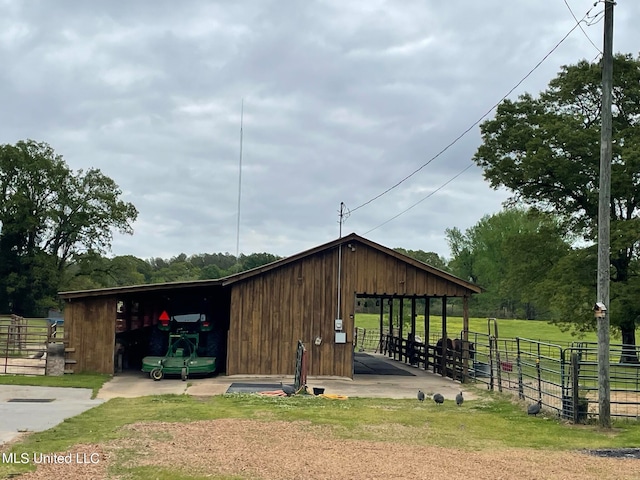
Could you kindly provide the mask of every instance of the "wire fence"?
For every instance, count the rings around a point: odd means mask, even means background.
[[[502,339],[491,333],[468,332],[469,350],[465,356],[454,356],[444,369],[439,368],[442,355],[438,358],[438,341],[443,342],[438,333],[432,333],[430,339],[418,339],[420,347],[416,349],[415,342],[395,337],[398,333],[371,329],[357,328],[354,345],[357,351],[367,351],[387,354],[394,359],[417,364],[426,370],[433,368],[434,372],[440,372],[462,381],[475,381],[491,390],[516,396],[521,400],[534,403],[540,401],[544,409],[555,413],[562,418],[578,423],[596,420],[599,412],[598,359],[598,344],[589,342],[577,342],[561,345],[523,338]],[[640,420],[640,364],[628,361],[637,358],[638,351],[629,345],[611,344],[610,349],[610,395],[611,417]],[[461,357],[468,361],[468,369],[462,365]]]
[[[477,349],[471,376],[476,382],[485,383],[488,389],[517,395],[519,399],[534,402],[541,401],[544,409],[557,413],[561,417],[578,423],[597,419],[599,410],[598,347],[596,343],[578,342],[563,346],[524,338],[501,339],[488,334],[470,332]],[[609,351],[610,363],[610,394],[611,416],[640,420],[640,363],[615,363],[615,359],[628,358],[629,345],[612,344]]]

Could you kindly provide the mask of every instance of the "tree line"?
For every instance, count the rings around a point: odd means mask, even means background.
[[[158,258],[144,259],[129,255],[108,258],[94,253],[80,255],[74,263],[69,265],[62,286],[64,290],[70,291],[144,284],[199,280],[216,279],[271,263],[281,258],[275,254],[263,253],[241,254],[237,257],[229,253],[199,254],[188,256],[183,253],[169,259]]]
[[[493,117],[480,125],[482,140],[473,158],[492,187],[508,189],[513,195],[502,211],[484,218],[464,232],[454,226],[445,231],[450,251],[448,260],[431,251],[397,249],[401,252],[483,287],[484,293],[471,298],[471,315],[552,320],[579,332],[595,328],[592,309],[596,293],[598,188],[600,145],[601,64],[582,60],[574,65],[564,66],[545,91],[536,96],[526,93],[514,100],[503,100]],[[278,260],[277,256],[265,252],[238,257],[225,253],[179,255],[170,259],[142,259],[131,256],[108,257],[114,230],[129,235],[138,213],[134,205],[121,200],[121,192],[115,182],[96,169],[73,172],[48,144],[28,140],[0,147],[0,311],[34,316],[57,303],[56,292],[137,284],[218,278]],[[613,150],[611,192],[611,291],[610,320],[624,344],[636,346],[635,332],[640,320],[640,174],[640,58],[619,54],[614,59],[613,118]],[[629,350],[628,360],[637,360],[634,349]]]

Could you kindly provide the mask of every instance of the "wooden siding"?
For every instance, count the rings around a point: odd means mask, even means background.
[[[296,348],[298,340],[302,340],[307,349],[308,375],[329,375],[351,377],[353,368],[352,363],[353,319],[346,316],[343,327],[347,334],[347,344],[334,344],[334,321],[336,317],[337,293],[337,248],[310,256],[297,262],[233,285],[231,296],[231,315],[229,335],[227,374],[275,374],[290,375],[294,373]],[[348,291],[343,298],[342,306],[350,304],[353,314],[354,295]],[[314,343],[315,337],[320,337],[323,341],[319,346]]]
[[[352,241],[342,246],[341,316],[347,344],[335,344],[334,322],[336,315],[339,247],[335,246],[300,258],[295,261],[232,284],[227,374],[293,375],[297,341],[302,340],[307,349],[309,375],[353,376],[353,337],[356,294],[432,297],[462,297],[470,295],[470,290],[425,268],[411,264],[363,243]],[[318,347],[314,342],[316,336],[323,339]]]
[[[399,260],[367,245],[355,242],[351,242],[353,249],[343,248],[343,265],[347,267],[344,273],[344,283],[356,293],[367,294],[440,297],[444,296],[457,297],[469,296],[471,292],[463,286],[450,281],[435,274]]]
[[[73,350],[67,358],[76,362],[68,366],[76,373],[89,372],[112,374],[114,370],[114,353],[115,335],[116,301],[114,297],[98,297],[96,298],[85,298],[80,301],[71,301],[65,306],[64,315],[64,325],[65,337],[68,341],[68,345]]]

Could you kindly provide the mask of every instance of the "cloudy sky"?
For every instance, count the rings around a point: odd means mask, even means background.
[[[0,0],[0,144],[12,143],[28,138],[49,143],[73,170],[95,167],[114,179],[139,212],[133,236],[115,235],[112,254],[170,258],[179,254],[236,252],[239,184],[241,188],[239,252],[266,252],[287,256],[337,238],[340,202],[352,212],[343,225],[343,233],[355,232],[387,246],[430,251],[449,257],[445,228],[467,229],[483,217],[498,212],[509,192],[491,190],[471,160],[480,142],[479,127],[473,126],[577,25],[570,10],[583,22],[509,97],[542,91],[563,65],[597,59],[602,42],[602,2],[591,0],[448,1],[408,0],[328,0],[282,1],[144,0],[132,1]],[[620,0],[615,10],[614,51],[637,55],[640,50],[640,1]],[[418,172],[372,202],[369,202],[423,166]],[[240,138],[241,108],[244,112],[242,154]],[[438,155],[468,129],[462,138]]]

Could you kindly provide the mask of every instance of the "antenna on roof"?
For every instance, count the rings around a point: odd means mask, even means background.
[[[341,319],[341,288],[342,266],[342,242],[338,246],[338,264],[337,287],[337,296],[336,315],[336,319]],[[345,202],[340,202],[339,219],[339,238],[342,238],[342,226],[344,222],[349,215],[348,209],[344,203]]]
[[[239,166],[238,195],[237,217],[236,246],[236,266],[240,265],[239,264],[239,252],[240,230],[241,197],[242,171],[242,158],[243,136],[243,98],[241,104],[241,113],[240,136],[240,143]]]
[[[340,208],[338,213],[339,215],[339,238],[342,238],[342,227],[347,218],[349,217],[351,212],[350,211],[346,205],[342,201],[340,204]]]

